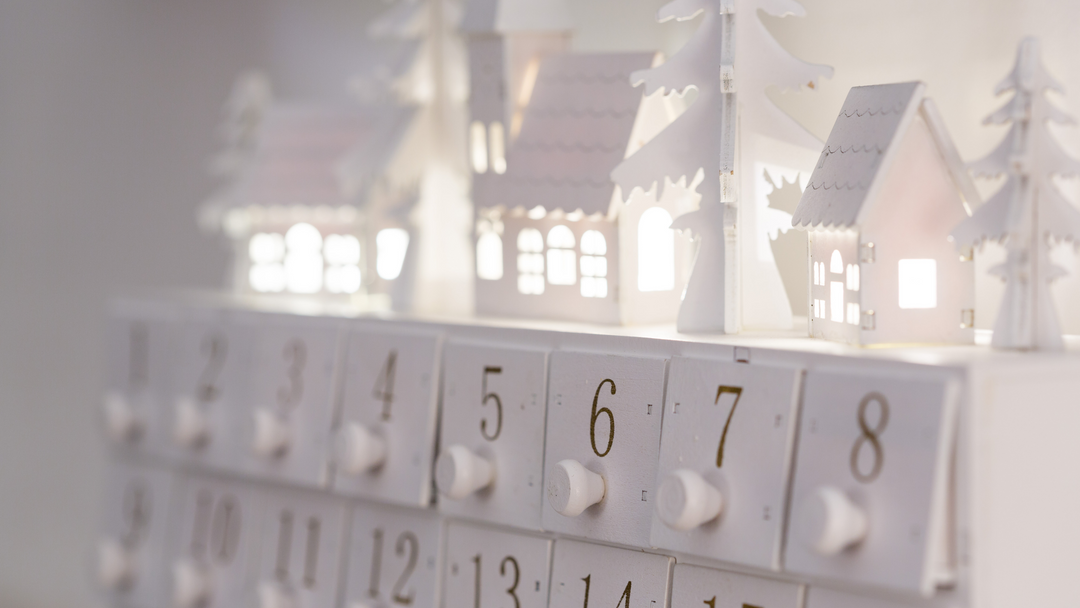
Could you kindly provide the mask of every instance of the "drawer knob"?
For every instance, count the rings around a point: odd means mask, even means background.
[[[569,517],[576,517],[589,507],[602,501],[606,491],[606,483],[602,476],[588,469],[576,460],[568,459],[559,462],[551,469],[547,486],[548,501],[557,513]]]
[[[489,486],[495,479],[495,468],[490,461],[476,454],[464,446],[460,445],[451,445],[443,451],[437,459],[435,475],[437,488],[446,497],[455,500],[460,500],[477,491]]]
[[[208,418],[204,410],[191,398],[181,398],[177,401],[174,413],[174,428],[173,438],[178,445],[185,448],[196,449],[203,447],[210,441],[211,431]]]
[[[803,506],[798,524],[800,537],[809,547],[821,555],[830,556],[835,555],[848,548],[856,545],[864,539],[868,531],[868,519],[864,510],[853,502],[842,490],[828,486],[822,486],[812,493]]]
[[[721,492],[705,480],[700,474],[688,469],[678,469],[667,475],[659,487],[657,509],[659,517],[668,527],[680,531],[687,531],[697,527],[718,517],[723,509],[724,501]]]

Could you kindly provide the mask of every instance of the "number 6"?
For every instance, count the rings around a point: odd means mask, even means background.
[[[590,427],[590,436],[592,448],[598,457],[604,457],[609,453],[613,443],[615,431],[615,426],[613,414],[609,408],[605,407],[597,409],[599,393],[605,384],[610,383],[611,387],[610,392],[612,395],[616,395],[616,386],[612,379],[605,379],[600,384],[596,390],[592,404],[592,409]],[[610,431],[606,448],[602,453],[597,449],[596,438],[596,424],[597,418],[602,414],[606,414],[609,419],[609,425]]]

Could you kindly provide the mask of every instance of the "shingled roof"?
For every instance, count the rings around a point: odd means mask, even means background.
[[[845,228],[854,226],[859,222],[862,210],[874,193],[875,185],[884,173],[893,150],[899,145],[897,137],[911,121],[924,98],[925,86],[920,81],[894,84],[854,87],[850,91],[792,219],[793,226]]]
[[[541,65],[530,102],[525,112],[520,134],[507,154],[507,172],[490,191],[483,204],[508,208],[541,206],[547,210],[582,211],[587,214],[607,213],[615,186],[609,177],[612,170],[625,158],[642,97],[641,90],[630,86],[630,73],[651,66],[654,53],[621,53],[587,54],[568,53],[548,57]]]

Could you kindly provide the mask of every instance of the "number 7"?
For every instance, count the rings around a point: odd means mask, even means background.
[[[720,440],[717,454],[716,465],[720,469],[722,466],[726,438],[732,418],[742,393],[742,387],[719,385],[714,404],[718,404],[721,396],[726,393],[735,395],[735,399],[730,410],[725,423]]]

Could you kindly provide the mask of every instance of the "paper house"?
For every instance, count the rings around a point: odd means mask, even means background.
[[[693,203],[688,192],[674,188],[659,202],[652,193],[638,192],[624,205],[610,176],[612,169],[670,121],[662,96],[645,97],[628,82],[630,73],[654,64],[655,53],[553,54],[541,63],[529,103],[524,110],[520,134],[508,150],[506,172],[473,186],[479,220],[477,230],[477,309],[480,314],[571,320],[610,324],[671,322],[675,318],[688,264],[688,240],[669,229],[672,219]]]
[[[979,200],[955,148],[932,101],[925,96],[925,85],[918,82],[858,87],[850,91],[791,222],[809,233],[810,310],[809,327],[810,336],[863,345],[909,343],[969,343],[973,342],[974,300],[974,271],[970,249],[957,253],[948,233]]]
[[[222,230],[234,247],[232,282],[238,293],[316,294],[350,296],[379,290],[378,277],[395,279],[403,264],[408,242],[407,232],[384,219],[376,223],[368,209],[392,209],[394,201],[416,195],[414,189],[391,186],[383,178],[394,159],[409,117],[407,110],[389,107],[377,109],[348,105],[332,106],[295,103],[273,103],[263,110],[248,157],[234,161],[228,183],[201,207],[199,220],[206,228]]]

